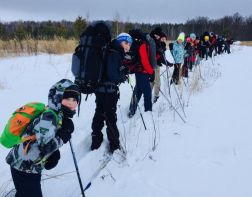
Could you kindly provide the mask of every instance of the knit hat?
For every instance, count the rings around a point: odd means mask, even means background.
[[[190,36],[191,39],[196,39],[196,35],[193,33],[191,33]]]
[[[209,40],[209,36],[204,36],[204,40],[207,41]]]
[[[161,27],[159,26],[157,27],[156,27],[151,31],[150,35],[153,37],[155,35],[157,35],[161,37],[161,35],[163,32]]]
[[[191,40],[190,36],[189,38],[188,36],[186,39],[186,42],[190,42]]]
[[[181,32],[178,37],[177,40],[181,40],[183,43],[185,39],[185,33],[183,32]]]
[[[163,32],[161,32],[159,36],[161,37],[159,38],[163,38],[163,37],[167,38],[167,35]]]
[[[130,43],[131,45],[133,41],[131,36],[129,34],[125,33],[120,33],[116,38],[116,40],[120,43],[124,41]]]
[[[76,85],[72,85],[68,87],[67,87],[64,92],[63,95],[63,99],[72,98],[76,99],[78,103],[80,102],[81,94],[79,87]]]

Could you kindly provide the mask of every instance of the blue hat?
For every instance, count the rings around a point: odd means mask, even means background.
[[[190,38],[192,38],[196,39],[196,35],[193,33],[191,33],[190,36]]]
[[[119,34],[116,38],[116,40],[120,43],[124,41],[130,43],[131,45],[133,41],[131,36],[129,34],[125,33],[123,33]]]

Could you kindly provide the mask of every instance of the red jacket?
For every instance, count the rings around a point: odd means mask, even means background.
[[[210,40],[212,45],[215,45],[216,41],[216,35],[215,35],[211,37]]]
[[[142,73],[153,74],[154,71],[151,64],[150,63],[148,55],[148,50],[147,45],[146,43],[142,43],[138,49],[138,51],[134,52],[139,54],[134,54],[138,57],[137,60],[132,59],[126,60],[128,59],[124,59],[123,64],[128,66],[130,73]]]
[[[140,57],[141,63],[143,67],[143,69],[142,73],[153,74],[153,69],[151,64],[150,63],[148,55],[148,49],[146,43],[144,43],[140,45],[139,50]]]

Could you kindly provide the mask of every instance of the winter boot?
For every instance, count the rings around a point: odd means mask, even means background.
[[[160,96],[154,96],[153,101],[153,103],[156,103],[159,97]]]
[[[129,111],[127,115],[129,117],[127,118],[131,118],[136,114],[134,113],[130,111]]]
[[[97,131],[94,135],[94,131],[92,134],[92,138],[91,151],[92,151],[99,148],[101,145],[103,141],[103,135],[100,131],[99,134]]]

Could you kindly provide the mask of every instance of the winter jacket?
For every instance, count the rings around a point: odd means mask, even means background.
[[[216,39],[217,41],[216,35],[212,35],[214,36],[210,36],[210,42],[212,46],[216,45]]]
[[[184,49],[185,49],[185,57],[193,56],[192,55],[194,50],[193,43],[189,42],[187,42]]]
[[[131,60],[125,61],[124,62],[128,67],[131,73],[142,73],[151,75],[154,72],[153,67],[150,62],[148,55],[148,44],[145,42],[147,41],[137,40],[139,41],[134,41],[131,47],[131,51],[129,53],[130,57],[131,55]]]
[[[48,101],[48,109],[42,113],[40,117],[34,120],[27,128],[26,132],[21,137],[25,137],[33,135],[37,136],[35,141],[31,141],[29,145],[25,144],[26,142],[17,145],[13,147],[9,153],[6,158],[6,162],[14,169],[28,173],[40,173],[44,168],[47,158],[51,155],[63,145],[63,140],[56,135],[57,130],[60,129],[63,116],[63,114],[61,111],[61,103],[63,95],[65,89],[74,84],[69,80],[63,79],[52,87],[49,92]],[[26,154],[25,152],[25,147],[28,147]]]
[[[105,92],[109,92],[109,93],[117,91],[117,85],[125,81],[127,78],[126,76],[128,72],[128,68],[124,67],[123,62],[125,54],[124,50],[120,45],[117,40],[113,40],[109,49],[107,55],[105,66],[105,73],[104,71],[102,82],[96,90],[96,92],[101,92],[101,93]]]
[[[196,47],[197,45],[195,41],[189,41],[191,42],[187,42],[185,47],[186,55],[185,53],[185,58],[188,58],[186,59],[192,61],[190,62],[195,62],[197,51],[196,52]]]
[[[201,43],[201,47],[208,48],[212,47],[211,46],[211,45],[210,41],[206,41],[202,40]]]
[[[142,68],[143,66],[143,70],[140,72],[145,73],[146,73],[150,75],[154,73],[152,72],[154,72],[151,64],[150,63],[148,55],[148,50],[147,45],[145,42],[141,44],[139,48],[139,52]]]
[[[173,44],[172,56],[173,56],[175,63],[175,64],[179,64],[183,63],[184,59],[185,52],[183,44],[180,44],[176,41],[174,41]]]
[[[166,43],[164,42],[156,42],[156,54],[157,64],[158,66],[162,66],[162,64],[165,64],[166,66],[166,59],[165,55],[166,47]]]

